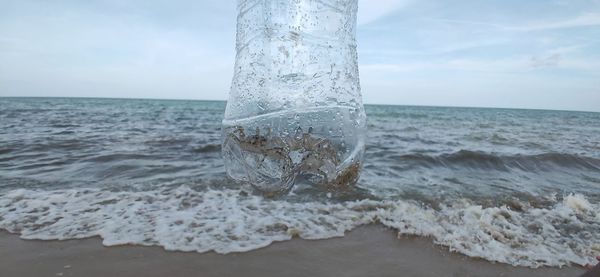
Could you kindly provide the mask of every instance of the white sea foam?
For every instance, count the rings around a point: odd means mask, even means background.
[[[535,208],[524,205],[523,211],[515,211],[504,206],[487,208],[462,200],[435,210],[411,201],[380,201],[366,200],[333,204],[315,202],[297,203],[275,200],[265,200],[259,197],[246,195],[236,190],[220,190],[196,191],[185,186],[174,189],[137,192],[115,192],[92,189],[42,191],[17,189],[0,196],[0,228],[19,234],[25,239],[68,239],[101,236],[106,246],[125,244],[158,245],[170,250],[228,253],[246,251],[266,246],[275,241],[289,240],[296,235],[307,240],[337,237],[358,226],[377,222],[398,230],[399,234],[409,234],[432,237],[434,242],[466,255],[521,266],[562,266],[572,263],[582,265],[592,261],[594,256],[600,254],[600,222],[599,206],[588,201],[581,195],[569,195],[550,209]]]

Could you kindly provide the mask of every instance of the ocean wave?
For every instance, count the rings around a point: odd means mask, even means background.
[[[502,155],[475,151],[461,150],[456,152],[438,155],[415,154],[393,155],[389,157],[397,163],[405,164],[408,168],[412,168],[416,166],[427,167],[454,167],[488,169],[507,171],[513,169],[518,169],[526,171],[538,171],[551,170],[558,167],[577,168],[589,170],[600,171],[600,159],[572,154],[558,153],[548,153],[529,155],[520,154],[514,155]]]
[[[7,148],[0,148],[0,155],[2,155],[7,154],[16,150],[17,149]]]
[[[131,153],[110,153],[108,154],[98,155],[88,158],[81,160],[81,162],[102,163],[108,163],[120,161],[131,160],[157,160],[163,157],[156,155],[145,154]]]
[[[158,245],[170,250],[225,253],[247,251],[267,246],[273,242],[299,237],[305,239],[320,239],[343,236],[347,232],[361,225],[379,223],[397,230],[400,235],[417,235],[431,237],[435,243],[469,256],[520,266],[564,266],[572,263],[581,265],[591,262],[594,256],[600,254],[600,221],[599,204],[590,203],[583,195],[569,195],[556,201],[552,207],[538,208],[525,205],[518,211],[506,206],[483,207],[463,199],[444,204],[436,209],[426,207],[417,202],[401,200],[365,200],[334,203],[316,202],[297,203],[280,200],[268,200],[233,189],[197,191],[187,186],[146,191],[124,191],[118,192],[96,189],[71,189],[48,191],[20,189],[10,191],[0,196],[0,228],[19,234],[25,239],[72,239],[100,236],[106,246],[127,244]]]
[[[196,153],[203,153],[220,152],[221,150],[221,145],[219,144],[207,144],[195,148],[192,150]]]

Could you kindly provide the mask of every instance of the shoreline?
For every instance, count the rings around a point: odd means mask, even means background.
[[[534,269],[490,262],[484,259],[468,257],[457,253],[452,253],[445,247],[434,245],[430,238],[406,236],[398,238],[395,231],[380,225],[367,225],[347,233],[344,237],[321,240],[304,240],[296,238],[289,241],[277,242],[263,248],[247,252],[226,254],[167,251],[161,247],[129,245],[105,247],[99,237],[58,241],[26,240],[20,239],[19,235],[0,230],[0,267],[6,276],[157,276],[329,276],[335,275],[348,276],[531,276],[579,276],[586,271],[581,267],[545,268]]]

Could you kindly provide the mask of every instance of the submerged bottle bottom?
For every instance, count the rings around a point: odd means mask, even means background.
[[[364,112],[351,108],[343,107],[329,108],[308,111],[277,113],[234,121],[224,121],[223,132],[224,141],[222,151],[228,175],[234,179],[248,184],[268,195],[278,195],[286,192],[296,185],[316,185],[328,190],[353,185],[358,181],[364,149]]]

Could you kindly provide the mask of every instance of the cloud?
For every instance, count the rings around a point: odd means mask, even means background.
[[[410,4],[411,0],[359,0],[358,15],[358,24],[361,25],[369,23],[388,15]]]
[[[141,4],[136,8],[105,2],[74,3],[66,6],[64,2],[51,4],[29,3],[24,0],[10,13],[0,18],[0,96],[7,95],[23,96],[28,95],[131,97],[224,99],[227,94],[232,72],[235,40],[235,7],[231,7],[230,23],[213,22],[205,17],[216,17],[208,4],[194,8],[194,12],[179,11],[178,16],[162,15],[163,8],[156,3]],[[196,20],[188,13],[195,13],[202,8],[206,8],[205,15]],[[187,17],[192,19],[182,21],[180,17]],[[45,5],[46,11],[41,11],[41,5]],[[213,28],[218,23],[221,28]]]
[[[424,72],[432,74],[439,71],[458,72],[503,73],[513,73],[518,74],[534,72],[537,69],[553,67],[563,70],[582,70],[590,74],[600,74],[600,59],[578,59],[574,58],[568,59],[560,54],[547,54],[540,56],[519,56],[513,57],[492,59],[472,58],[456,58],[440,61],[392,63],[381,63],[363,64],[360,68],[362,73],[371,76],[395,76],[399,74],[416,73]]]
[[[551,54],[553,55],[542,57],[531,57],[530,62],[530,66],[534,68],[554,67],[558,65],[561,59],[562,58],[560,54]]]
[[[361,66],[361,73],[391,74],[425,72],[433,73],[435,71],[470,72],[481,72],[512,73],[528,71],[530,67],[527,59],[523,58],[501,59],[489,59],[457,58],[444,61],[419,62],[407,63],[397,63],[387,64],[383,63],[377,64],[368,64]]]
[[[524,24],[518,27],[507,27],[506,29],[510,30],[521,31],[535,31],[548,30],[570,28],[581,27],[600,26],[600,13],[584,13],[575,17],[561,20],[541,22],[532,22],[528,24]]]
[[[600,26],[600,13],[583,13],[574,17],[557,20],[534,21],[528,22],[523,22],[518,25],[508,25],[491,22],[459,19],[441,18],[429,18],[429,20],[436,21],[458,24],[463,24],[494,28],[499,30],[510,31],[515,31],[526,32],[572,28],[583,27]]]
[[[597,104],[600,99],[600,41],[597,37],[598,29],[589,26],[600,26],[599,0],[591,7],[588,1],[566,1],[560,6],[535,1],[526,5],[512,1],[484,2],[450,2],[439,0],[359,0],[358,50],[361,78],[366,102],[403,104],[488,106],[498,101],[498,106],[518,106],[525,107],[598,109]],[[132,0],[128,2],[112,0],[68,1],[10,0],[0,13],[0,96],[14,95],[213,99],[226,99],[231,81],[235,51],[235,1],[205,0],[183,0],[175,2]],[[571,101],[569,107],[561,106],[564,99]]]
[[[490,22],[486,22],[470,20],[457,19],[441,18],[425,18],[425,20],[435,21],[440,22],[450,23],[464,25],[472,25],[486,27],[490,27],[502,29],[508,28],[502,24],[498,24]]]

